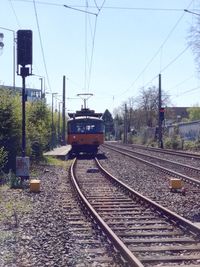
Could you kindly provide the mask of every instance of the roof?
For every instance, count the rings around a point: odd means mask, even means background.
[[[170,115],[170,117],[174,116],[176,118],[178,116],[180,116],[182,118],[188,118],[189,116],[188,111],[187,113],[187,109],[190,107],[166,107],[166,111],[173,114]]]
[[[100,118],[102,115],[102,113],[95,113],[95,111],[93,110],[91,110],[87,108],[84,108],[79,111],[76,111],[76,113],[68,113],[68,114],[70,118],[85,117],[91,117]]]

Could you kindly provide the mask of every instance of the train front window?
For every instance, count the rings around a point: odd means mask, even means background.
[[[76,120],[71,122],[69,126],[69,131],[72,133],[101,133],[105,130],[104,129],[102,121],[94,120],[96,121],[91,120],[81,121]]]

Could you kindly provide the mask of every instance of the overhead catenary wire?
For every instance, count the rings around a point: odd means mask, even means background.
[[[139,11],[146,11],[167,12],[171,11],[178,12],[182,12],[183,10],[184,9],[176,8],[161,8],[143,7],[131,7],[113,6],[104,6],[104,9],[117,10],[122,10]],[[49,2],[39,1],[35,1],[37,4],[46,5],[63,6],[63,4],[59,4],[55,2]],[[75,8],[85,8],[85,5],[71,5],[68,7]],[[12,0],[10,1],[17,2],[23,2],[32,3],[32,0]],[[95,9],[97,8],[98,10],[98,6],[96,1],[93,2],[96,2],[95,5],[88,5],[88,8]],[[191,11],[200,11],[200,9],[196,8],[197,9],[191,9]]]
[[[192,80],[190,79],[194,77],[194,74],[193,74],[189,76],[180,82],[179,82],[172,87],[168,89],[170,90],[178,88],[179,86],[190,80]]]
[[[10,6],[14,15],[16,22],[17,25],[20,30],[22,28],[21,25],[20,21],[17,15],[17,13],[14,6],[12,2],[14,2],[12,0],[8,0]],[[38,74],[39,72],[37,67],[35,64],[35,67],[37,71]],[[16,36],[14,42],[16,42],[17,41]],[[31,75],[34,76],[36,75]],[[32,1],[31,2],[32,4]]]
[[[181,92],[181,94],[177,94],[176,97],[182,96],[184,94],[191,93],[189,92],[195,91],[199,89],[200,89],[200,86],[196,86],[198,87],[195,87],[191,89],[189,89],[185,91]]]
[[[185,14],[184,9],[183,12],[181,16],[178,19],[170,31],[167,36],[164,40],[162,44],[161,44],[159,48],[153,56],[149,61],[142,71],[140,72],[136,78],[131,84],[128,88],[118,95],[118,97],[122,96],[123,95],[129,91],[135,84],[138,80],[144,73],[146,70],[157,56],[169,39],[172,34],[175,30],[180,22],[184,16]],[[194,0],[192,0],[188,6],[187,5],[187,10],[191,6]],[[165,68],[166,70],[167,66],[161,70],[160,69],[160,74]],[[151,80],[151,81],[157,77],[157,75]],[[146,83],[149,84],[149,83],[150,82]],[[161,66],[160,67],[161,69]]]
[[[92,45],[90,61],[88,67],[88,78],[87,76],[87,72],[86,70],[87,66],[86,62],[87,58],[87,54],[86,56],[85,63],[85,90],[89,91],[90,87],[91,78],[92,72],[93,61],[94,55],[95,42],[97,26],[97,22],[98,16],[102,9],[105,3],[105,0],[102,3],[102,4],[99,8],[96,4],[96,6],[98,10],[97,14],[95,18],[94,27],[93,33],[92,33],[90,17],[86,13],[86,25],[88,20],[89,21],[90,29],[92,37]],[[87,44],[87,24],[86,27],[86,37],[85,35],[86,42]],[[86,5],[88,8],[88,1],[86,0]],[[86,53],[87,53],[87,49],[85,48]],[[87,87],[86,85],[87,83]]]
[[[165,66],[162,69],[162,65],[160,62],[160,72],[163,71],[163,72],[173,64],[179,57],[181,57],[180,53],[176,56],[176,57]],[[99,9],[97,2],[97,1],[94,0],[94,6],[88,5],[88,8],[94,8]],[[91,64],[89,63],[92,62],[93,60],[91,55],[90,62],[88,58],[87,67],[89,71],[90,69]],[[90,86],[90,81],[89,77],[91,77],[92,76],[88,74],[87,81],[87,88],[91,87]],[[46,2],[39,1],[35,1],[35,3],[42,4],[47,4]],[[130,10],[143,10],[143,8],[131,8],[130,6]],[[63,6],[63,5],[51,3],[49,3],[49,4],[59,6]],[[181,9],[173,9],[175,11],[184,11]],[[170,9],[162,9],[162,11],[167,11],[172,10]],[[145,10],[154,11],[151,9],[145,8]],[[159,9],[157,8],[153,10],[155,11],[159,11]],[[161,50],[162,50],[163,46],[160,46]],[[153,78],[153,79],[157,78],[157,75]],[[108,8],[109,10],[109,7],[104,7],[105,9]],[[91,38],[93,33],[91,31]],[[26,2],[32,2],[30,1],[23,1]],[[75,6],[77,7],[81,7],[82,6]],[[180,52],[182,53],[184,53],[184,51]],[[85,7],[84,4],[82,7]],[[89,13],[88,16],[90,19]],[[94,19],[97,20],[97,17]],[[73,7],[75,7],[74,4]],[[91,71],[87,72],[90,73],[90,72]],[[13,0],[8,0],[11,1]],[[116,9],[118,8],[117,6]],[[177,59],[175,58],[177,57]],[[89,52],[89,49],[88,50]]]
[[[92,43],[92,51],[90,65],[89,72],[89,76],[88,89],[90,88],[91,74],[92,70],[93,58],[94,53],[95,39],[96,35],[97,23],[98,16],[100,13],[102,9],[103,8],[106,1],[107,0],[105,0],[101,3],[103,4],[99,7],[97,5],[98,11],[98,13],[95,20],[94,33]],[[96,1],[94,0],[95,2],[96,4]]]
[[[37,12],[35,0],[33,0],[34,11],[35,13],[36,20],[37,26],[39,37],[41,49],[43,61],[44,66],[47,79],[49,90],[52,92],[51,86],[48,73],[47,69],[47,65],[46,63],[44,51],[42,41],[41,33],[39,25],[39,21]]]
[[[189,49],[190,45],[189,45],[185,47],[179,54],[174,57],[176,58],[174,58],[164,67],[162,69],[160,72],[160,73],[164,73],[164,71],[165,71],[174,63]],[[158,77],[158,74],[155,76],[142,87],[145,87]]]
[[[12,1],[13,0],[8,0],[8,1],[10,5],[16,20],[16,22],[19,28],[21,28],[19,20],[14,7]]]

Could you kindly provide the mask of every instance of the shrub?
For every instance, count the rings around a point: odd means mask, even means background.
[[[164,148],[171,149],[182,149],[183,147],[183,142],[181,138],[179,137],[181,136],[175,135],[174,136],[170,138],[170,137],[165,138],[164,141]]]
[[[0,150],[0,170],[1,172],[3,168],[4,168],[7,163],[8,152],[4,150],[4,147],[1,147]]]

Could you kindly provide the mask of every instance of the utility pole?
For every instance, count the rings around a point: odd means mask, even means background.
[[[42,77],[40,78],[39,79],[41,83],[41,100],[43,97],[43,78]]]
[[[15,64],[16,66],[15,57],[16,57],[15,54],[16,47],[15,49],[16,43],[15,34],[16,34],[14,30],[8,28],[2,27],[0,27],[0,29],[2,29],[13,33],[13,88],[15,91],[15,74],[16,68]],[[1,41],[0,43],[0,47],[2,45]],[[32,51],[32,46],[31,49]]]
[[[3,33],[0,33],[0,56],[3,50],[4,45],[3,41],[4,35]]]
[[[61,121],[60,118],[61,120],[60,116],[61,118],[60,113],[60,104],[64,103],[63,102],[59,102],[59,106],[58,117],[58,142],[60,146],[61,142],[61,137],[60,124]]]
[[[160,115],[162,107],[162,102],[161,87],[161,74],[159,74],[159,88],[158,103],[158,135],[159,147],[162,148],[163,148],[163,143],[162,128],[162,124],[161,113]]]
[[[66,78],[67,77],[63,76],[63,99],[62,103],[63,101],[62,110],[62,145],[65,145],[66,144],[65,139],[65,131],[66,133],[65,129],[66,127],[66,123],[65,119],[66,121],[65,114],[65,98],[66,82]]]
[[[58,94],[56,93],[51,93],[52,95],[52,122],[51,129],[52,127],[51,132],[51,142],[52,150],[54,148],[55,144],[55,136],[56,138],[55,134],[54,119],[54,95]]]
[[[127,104],[125,104],[125,109],[124,124],[124,143],[127,144],[127,131],[128,133],[127,129],[128,131],[127,126]]]

